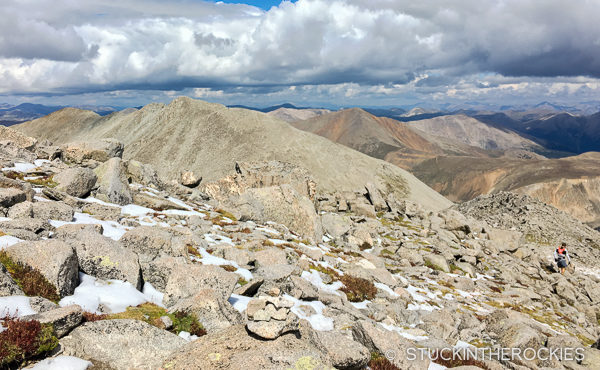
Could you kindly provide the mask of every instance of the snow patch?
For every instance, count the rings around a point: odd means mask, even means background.
[[[248,297],[236,294],[232,294],[228,300],[228,301],[238,312],[242,313],[246,311],[249,302],[253,299],[252,297]]]
[[[31,308],[29,297],[23,296],[8,296],[6,297],[0,297],[0,317],[10,316],[11,317],[20,317],[35,314],[38,313]]]
[[[297,315],[301,319],[306,319],[316,331],[330,331],[334,329],[334,321],[330,318],[323,315],[323,311],[325,306],[322,302],[318,301],[313,301],[309,302],[305,301],[301,301],[289,295],[285,294],[283,297],[295,303],[291,310],[291,312]],[[315,311],[317,313],[309,316],[302,312],[301,306],[311,306]]]
[[[84,370],[88,368],[93,365],[91,362],[75,357],[71,356],[61,356],[63,355],[53,358],[48,358],[41,361],[34,365],[31,369],[34,370]]]
[[[111,313],[115,313],[124,312],[128,306],[136,306],[146,302],[154,302],[157,298],[156,291],[152,288],[148,287],[147,294],[138,291],[131,283],[118,280],[101,280],[87,274],[81,273],[79,275],[81,283],[75,290],[73,295],[65,297],[59,301],[59,305],[62,307],[74,304],[80,305],[84,311],[95,313],[101,313],[98,309],[101,304],[105,306]]]
[[[314,286],[324,291],[338,295],[341,294],[337,291],[344,286],[342,282],[338,281],[334,282],[331,284],[325,284],[320,276],[318,271],[314,270],[309,271],[302,271],[301,277],[309,282]]]
[[[1,250],[21,242],[24,241],[20,239],[9,235],[3,235],[5,236],[0,236],[0,250]]]

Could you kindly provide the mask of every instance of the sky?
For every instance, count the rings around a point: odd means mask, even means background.
[[[546,101],[567,105],[600,100],[600,0],[430,0],[426,1],[392,0],[204,1],[200,0],[1,0],[0,8],[0,101],[13,104],[25,102],[59,105],[93,104],[97,105],[136,106],[154,102],[167,102],[180,95],[221,103],[266,106],[289,102],[301,106],[435,106],[473,102],[502,105],[535,103]]]

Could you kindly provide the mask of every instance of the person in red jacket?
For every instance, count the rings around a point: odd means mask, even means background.
[[[571,263],[570,257],[566,248],[566,243],[563,242],[560,247],[557,248],[554,253],[554,258],[557,265],[560,270],[560,273],[564,275],[565,270],[567,266]]]

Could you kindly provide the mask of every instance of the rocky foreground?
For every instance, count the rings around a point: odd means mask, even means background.
[[[70,143],[58,147],[3,128],[0,140],[0,312],[4,316],[0,342],[0,365],[4,367],[32,367],[38,369],[283,369],[380,369],[599,369],[600,360],[598,319],[600,314],[600,234],[559,211],[525,196],[502,193],[436,212],[387,194],[372,183],[354,192],[321,192],[308,171],[282,162],[238,163],[225,178],[206,183],[194,172],[183,172],[177,181],[162,180],[149,165],[122,159],[123,145],[116,140]],[[448,360],[410,357],[415,350],[430,349],[432,353],[453,348],[581,349],[581,358]],[[563,276],[554,271],[552,253],[558,241],[568,241],[575,267]]]

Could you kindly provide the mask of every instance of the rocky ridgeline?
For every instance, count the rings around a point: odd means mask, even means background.
[[[116,140],[69,144],[57,147],[2,128],[0,140],[0,263],[0,304],[5,329],[0,334],[1,365],[65,368],[158,368],[173,369],[246,368],[441,369],[462,364],[464,369],[594,369],[600,362],[598,319],[600,312],[599,234],[555,210],[528,198],[505,193],[481,198],[454,208],[434,213],[404,199],[396,199],[370,183],[354,192],[319,193],[308,171],[282,162],[239,163],[228,177],[202,184],[200,175],[185,170],[178,181],[162,180],[149,165],[122,159],[123,146]],[[408,359],[409,349],[480,348],[585,348],[583,361],[534,360],[453,362]],[[576,267],[564,276],[556,273],[550,259],[556,242],[567,238]],[[28,346],[15,344],[19,333],[26,333]]]

